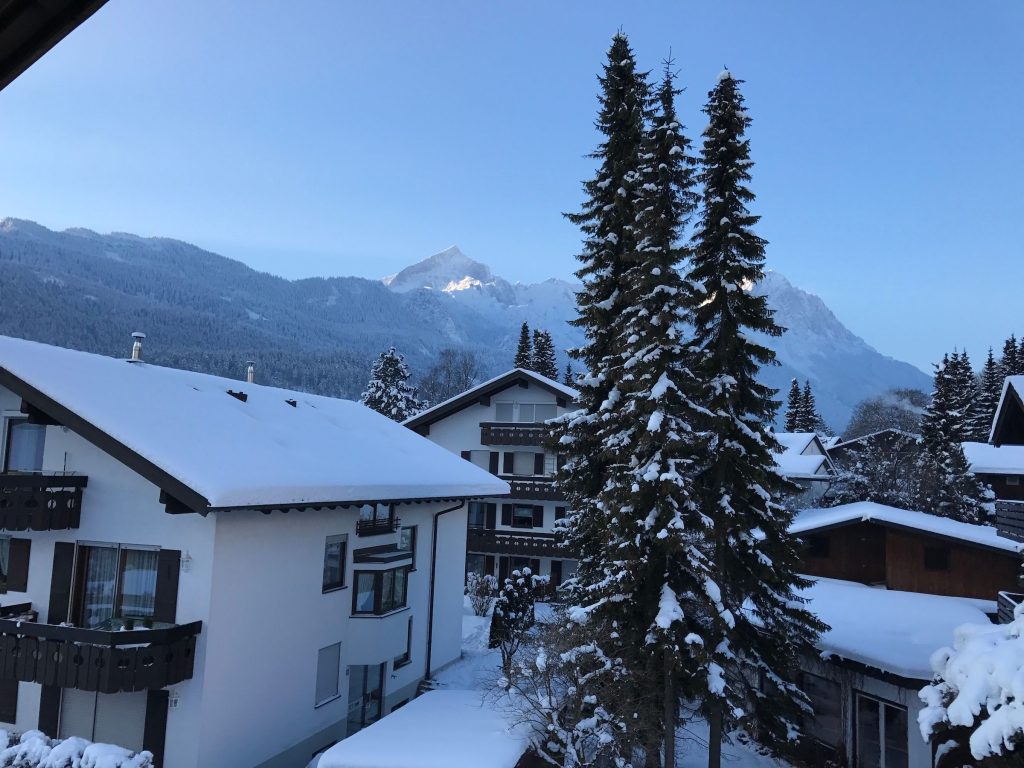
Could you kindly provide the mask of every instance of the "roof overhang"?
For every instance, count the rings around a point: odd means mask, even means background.
[[[1024,377],[1007,377],[1005,381],[990,435],[990,442],[997,446],[1004,444],[1024,444],[1024,393],[1018,391],[1017,380],[1024,381]]]
[[[103,6],[107,0],[0,0],[0,90],[6,87],[70,33]]]

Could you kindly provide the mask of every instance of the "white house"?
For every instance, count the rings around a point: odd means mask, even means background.
[[[772,455],[781,472],[790,480],[801,486],[804,490],[800,497],[803,500],[812,500],[820,497],[828,488],[835,471],[825,446],[817,434],[812,432],[800,433],[779,432],[774,435],[783,450]]]
[[[547,430],[543,422],[573,410],[577,393],[574,389],[529,370],[513,369],[423,412],[405,422],[406,426],[455,454],[507,481],[511,489],[510,498],[491,498],[470,502],[466,570],[495,575],[500,579],[516,568],[527,566],[535,573],[550,577],[554,586],[575,572],[575,560],[555,542],[554,523],[567,513],[564,498],[554,481],[557,456],[542,446]]]
[[[21,732],[36,727],[53,736],[75,735],[152,751],[166,768],[303,765],[314,754],[412,698],[420,680],[459,656],[467,500],[506,493],[507,484],[356,403],[0,337],[0,530],[0,593],[0,721]]]

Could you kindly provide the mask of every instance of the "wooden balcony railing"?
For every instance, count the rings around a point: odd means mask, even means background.
[[[1024,594],[1001,591],[997,596],[997,619],[999,624],[1007,624],[1012,622],[1014,618],[1014,612],[1017,606],[1024,601]]]
[[[1024,541],[1024,501],[1004,500],[996,500],[996,528],[1001,535],[1020,541]]]
[[[37,623],[19,618],[0,618],[0,679],[21,681],[101,693],[133,692],[160,689],[192,678],[197,634],[201,633],[202,621],[160,629],[147,629],[124,631],[103,631]],[[4,608],[3,613],[10,615],[18,608],[31,609],[29,604]]]
[[[396,517],[389,517],[387,518],[377,518],[361,519],[357,520],[356,529],[357,536],[373,536],[390,534],[396,532],[400,526],[400,519]]]
[[[505,475],[500,475],[501,479],[509,483],[510,487],[509,498],[516,499],[545,500],[563,500],[563,495],[552,477],[529,477]]]
[[[42,531],[75,529],[79,527],[83,492],[89,479],[85,476],[64,474],[0,473],[0,530],[13,531]]]
[[[480,441],[482,445],[533,446],[540,446],[547,435],[548,429],[545,425],[538,423],[512,423],[484,422],[480,424],[481,430],[481,437]]]
[[[567,551],[559,542],[554,534],[544,533],[498,531],[491,529],[470,528],[467,533],[467,551],[476,553],[506,555],[541,557],[568,557]]]

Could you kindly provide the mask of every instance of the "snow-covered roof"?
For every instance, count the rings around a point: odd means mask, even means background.
[[[893,427],[889,427],[866,434],[847,439],[836,438],[828,447],[829,450],[844,449],[851,445],[866,442],[876,437],[887,434],[892,434],[913,439],[919,439],[920,435]]]
[[[971,601],[962,598],[889,590],[846,581],[820,578],[800,593],[811,601],[807,607],[831,628],[820,637],[817,644],[824,657],[840,657],[907,678],[927,681],[933,674],[930,659],[933,652],[949,644],[957,627],[965,623],[989,624],[987,616]]]
[[[1018,542],[1000,535],[995,527],[961,522],[918,511],[905,510],[868,501],[861,501],[829,508],[803,510],[796,515],[789,529],[791,534],[798,535],[821,529],[857,522],[877,522],[918,531],[1004,551],[1016,553],[1024,551],[1024,542]]]
[[[1008,445],[996,446],[988,443],[970,442],[965,442],[961,444],[972,472],[982,474],[1024,474],[1024,445]]]
[[[785,476],[792,479],[822,479],[821,476],[829,473],[830,461],[816,433],[810,432],[793,433],[777,432],[774,437],[784,450],[780,453],[775,453],[774,458],[778,467]],[[817,453],[804,453],[815,447],[819,449]]]
[[[1024,401],[1024,375],[1005,376],[1002,390],[989,436],[989,442],[997,442],[997,431],[999,430],[1001,418],[1004,418],[1004,408],[1008,407],[1008,403],[1011,397],[1011,389],[1018,403]]]
[[[570,401],[575,401],[580,393],[573,388],[528,369],[515,368],[490,379],[421,412],[404,422],[405,426],[412,428],[425,424],[430,424],[465,406],[473,403],[479,398],[491,392],[506,388],[524,377],[533,381],[540,386]]]
[[[124,463],[149,468],[202,498],[179,498],[211,509],[311,505],[343,502],[459,498],[507,494],[508,484],[383,416],[355,402],[75,351],[0,335],[0,382],[61,423],[125,455]]]
[[[507,718],[490,704],[479,690],[435,690],[426,693],[327,750],[320,758],[316,768],[514,768],[529,745],[526,734],[510,727]]]

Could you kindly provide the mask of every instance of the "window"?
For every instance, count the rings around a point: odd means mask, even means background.
[[[351,735],[381,717],[386,663],[376,665],[349,666],[348,729],[347,734]]]
[[[382,615],[406,607],[407,599],[408,567],[403,567],[381,571],[357,571],[354,576],[356,586],[353,596],[353,614],[372,615]]]
[[[319,650],[317,666],[315,700],[315,706],[320,706],[339,697],[340,693],[340,663],[341,643],[335,643]]]
[[[827,535],[809,535],[806,541],[806,556],[814,558],[828,558],[830,555],[830,537]]]
[[[1020,484],[1021,477],[1017,475],[1006,475],[1005,481],[1007,486],[1019,486]]]
[[[554,404],[535,404],[534,419],[535,422],[543,422],[553,418],[556,416],[556,408]]]
[[[470,456],[469,459],[473,464],[485,470],[489,471],[490,467],[490,451],[486,450],[473,450],[469,452]]]
[[[924,569],[930,571],[948,571],[950,568],[950,551],[949,547],[943,546],[926,546],[924,550]]]
[[[813,716],[806,725],[807,732],[827,746],[835,747],[843,743],[842,689],[840,684],[814,674],[804,673],[802,677],[802,689],[809,699],[814,711]]]
[[[468,506],[468,527],[471,529],[482,529],[486,527],[486,504],[483,502],[470,502]]]
[[[417,526],[410,526],[401,528],[399,546],[400,550],[412,553],[412,560],[411,569],[415,569],[416,565],[416,554]]]
[[[4,461],[3,468],[5,472],[38,472],[42,470],[46,426],[30,424],[26,418],[8,418],[6,422],[6,432],[4,448]]]
[[[486,556],[482,554],[477,554],[469,553],[466,558],[466,573],[475,573],[481,575],[486,575]]]
[[[497,422],[518,423],[536,423],[543,422],[556,416],[556,405],[546,403],[529,403],[495,402],[495,418]]]
[[[534,453],[530,452],[515,452],[513,455],[513,463],[512,474],[517,475],[534,475],[536,462]]]
[[[119,629],[116,619],[152,620],[154,616],[159,552],[157,548],[130,548],[117,545],[91,544],[78,547],[75,614],[79,626],[87,628]]]
[[[907,713],[905,708],[857,693],[855,733],[856,756],[855,765],[859,768],[907,768],[909,759]]]
[[[513,507],[512,523],[512,527],[519,528],[533,528],[534,514],[534,510],[533,506],[519,506],[517,505]]]
[[[411,649],[412,643],[413,621],[412,617],[409,617],[407,625],[407,630],[406,647],[404,653],[394,658],[393,663],[393,669],[397,670],[411,662]]]
[[[325,545],[322,590],[324,593],[345,587],[345,571],[347,548],[347,535],[341,534],[327,537]]]
[[[511,422],[514,420],[513,411],[513,402],[495,402],[495,417],[497,422]]]

